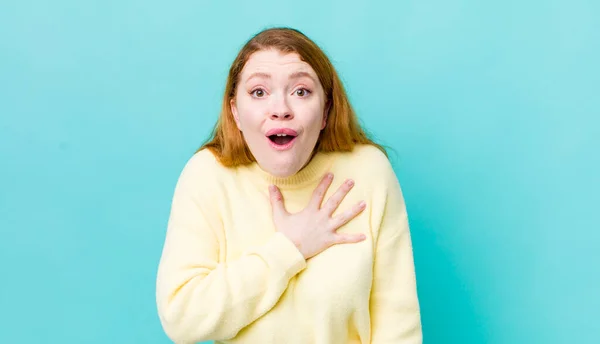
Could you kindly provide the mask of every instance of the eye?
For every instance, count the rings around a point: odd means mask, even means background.
[[[258,88],[249,93],[253,96],[257,98],[261,98],[264,97],[266,92],[262,88]]]
[[[299,88],[301,89],[297,89],[294,93],[298,96],[301,97],[305,97],[309,95],[311,91],[305,88]]]

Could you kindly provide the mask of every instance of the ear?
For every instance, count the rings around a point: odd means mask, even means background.
[[[241,126],[239,119],[239,116],[235,102],[235,98],[232,98],[230,101],[230,108],[233,115],[234,120],[238,129],[238,130],[242,131]]]
[[[329,101],[325,107],[321,129],[322,131],[326,126],[326,125],[330,108],[331,108],[330,104],[331,104]]]

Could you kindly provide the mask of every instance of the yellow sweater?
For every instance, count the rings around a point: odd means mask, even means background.
[[[263,171],[257,164],[236,168],[224,168],[207,149],[197,152],[186,164],[176,186],[163,250],[157,277],[157,306],[162,326],[169,337],[176,343],[193,343],[212,339],[219,343],[284,344],[386,343],[403,344],[422,343],[420,314],[408,221],[401,189],[389,161],[376,147],[356,146],[352,153],[318,153],[299,174],[286,178],[274,178]],[[288,212],[296,212],[306,207],[314,189],[327,171],[333,172],[334,178],[325,200],[348,178],[355,180],[355,185],[333,216],[362,200],[367,204],[366,210],[341,228],[339,232],[364,233],[368,238],[360,243],[333,246],[306,261],[291,241],[275,230],[269,199],[268,186],[274,184],[280,186]]]

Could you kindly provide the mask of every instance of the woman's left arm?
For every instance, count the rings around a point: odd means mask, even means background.
[[[408,218],[405,203],[399,183],[390,164],[385,163],[384,172],[385,187],[380,188],[381,193],[379,198],[382,211],[375,245],[374,272],[370,304],[372,331],[372,344],[390,343],[399,344],[422,344],[422,332],[419,303],[417,294],[414,261]]]

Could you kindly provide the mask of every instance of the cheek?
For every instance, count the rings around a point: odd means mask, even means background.
[[[291,108],[296,116],[300,116],[308,121],[312,122],[317,121],[322,118],[324,108],[321,104],[321,101],[319,97],[314,97],[309,99],[303,99],[291,98],[289,101]]]
[[[307,126],[314,132],[318,133],[322,129],[323,119],[323,113],[324,109],[318,104],[314,104],[309,108],[307,108],[305,113],[308,120]]]
[[[252,131],[260,127],[260,123],[264,117],[262,114],[262,110],[260,106],[256,104],[251,104],[246,100],[240,100],[237,105],[238,116],[240,124],[243,130],[248,131]]]

